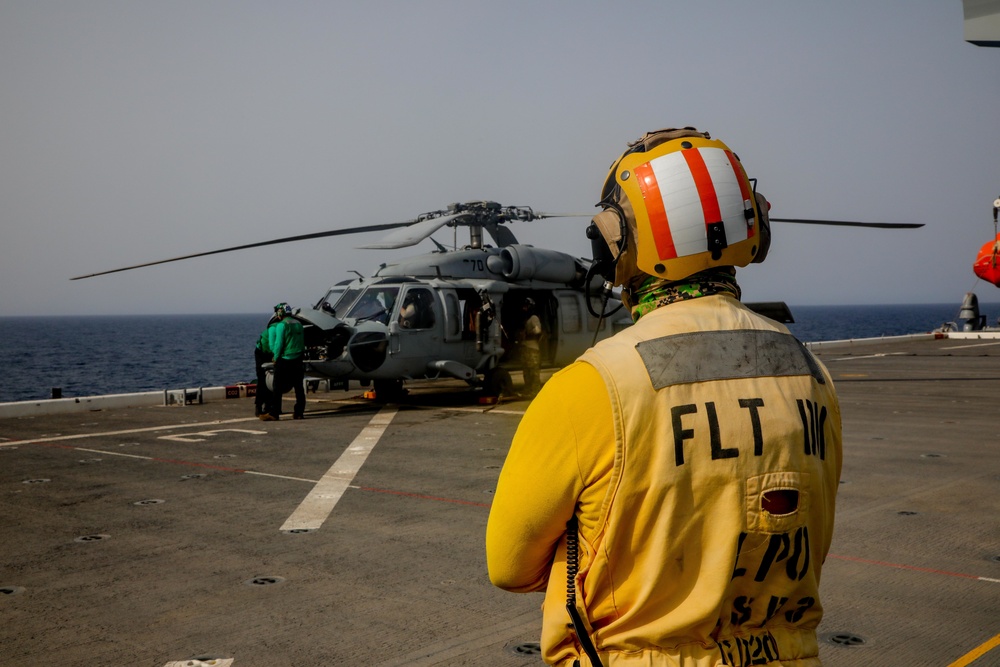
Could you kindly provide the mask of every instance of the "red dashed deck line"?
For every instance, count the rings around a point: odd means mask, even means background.
[[[311,483],[315,483],[318,481],[301,478],[295,478],[257,471],[175,459],[171,459],[78,447],[54,443],[34,442],[39,446],[78,451],[145,460],[176,465],[206,468],[220,471],[274,477]],[[491,508],[491,504],[406,492],[370,487],[363,487],[351,485],[351,488],[368,492],[410,497],[415,499],[426,500],[486,508]]]
[[[1000,580],[964,573],[959,573],[937,569],[888,562],[849,556],[844,556],[829,554],[830,558],[852,562],[889,567],[893,568],[927,573],[989,582],[994,583],[1000,583]]]
[[[454,504],[473,506],[477,507],[490,508],[492,504],[453,499],[407,492],[389,490],[370,487],[356,487],[360,490],[371,492],[408,497],[425,500],[429,500]]]
[[[227,472],[262,475],[283,478],[287,477],[243,469],[179,460],[145,456],[84,448],[67,445],[34,441],[32,444],[55,448],[126,457],[184,466],[207,468]],[[842,555],[829,554],[830,558],[846,561],[892,568],[994,583],[1000,583],[1000,579],[936,569]],[[422,494],[370,487],[352,487],[363,491],[462,505],[486,508],[490,508],[492,504]],[[297,478],[286,478],[314,483],[316,481]]]

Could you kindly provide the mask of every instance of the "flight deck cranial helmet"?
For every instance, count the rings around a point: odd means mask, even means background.
[[[614,284],[628,287],[635,277],[653,276],[672,281],[680,280],[705,269],[726,266],[743,266],[764,260],[770,241],[766,199],[758,194],[735,154],[721,141],[711,139],[709,134],[688,128],[652,131],[637,141],[613,164],[605,183],[599,205],[605,210],[593,218],[587,234],[594,242],[595,260],[604,264],[605,274]]]
[[[278,304],[274,308],[275,315],[281,318],[292,314],[292,308],[287,303],[283,302]]]

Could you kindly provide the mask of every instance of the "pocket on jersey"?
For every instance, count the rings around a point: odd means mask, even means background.
[[[809,474],[800,472],[774,472],[748,478],[746,482],[746,528],[748,532],[783,533],[804,525],[808,517],[810,500],[808,488]]]

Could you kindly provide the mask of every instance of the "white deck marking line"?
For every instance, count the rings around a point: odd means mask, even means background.
[[[373,417],[367,426],[363,429],[280,528],[281,531],[298,530],[314,530],[320,528],[332,511],[383,434],[397,412],[396,407],[385,407]]]
[[[880,358],[890,356],[899,356],[907,353],[901,352],[895,352],[891,353],[879,353],[867,355],[855,356],[839,358],[830,361],[848,361],[862,359],[876,358]]]
[[[193,433],[177,434],[160,436],[159,439],[190,443],[193,442],[202,442],[207,439],[204,437],[199,438],[194,436],[211,436],[221,433],[228,432],[244,433],[256,435],[267,435],[268,431],[241,429],[218,429],[214,430]]]
[[[942,347],[941,350],[946,350],[963,349],[976,347],[1000,345],[1000,342],[991,342],[987,343],[981,343],[975,344],[959,345],[946,347]]]
[[[258,421],[257,417],[242,418],[195,423],[187,423],[114,431],[51,437],[44,437],[32,439],[10,441],[0,443],[0,447],[12,445],[29,444],[81,439],[146,432],[152,432],[162,430],[167,430],[224,424],[239,423],[249,421]]]
[[[76,451],[128,458],[151,461],[168,461],[160,457],[130,454],[121,452],[80,447],[71,448]],[[319,480],[301,478],[290,476],[245,469],[226,469],[236,471],[246,474],[316,484]],[[189,465],[202,465],[191,462],[180,462]]]
[[[72,447],[73,450],[78,451],[98,454],[145,460],[153,460],[153,457],[140,455],[131,454],[120,452],[110,451],[79,447]]]
[[[311,483],[315,484],[319,481],[308,479],[263,472],[250,470],[243,470],[244,474],[261,476],[266,477]]]

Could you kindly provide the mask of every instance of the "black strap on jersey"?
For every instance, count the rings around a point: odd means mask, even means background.
[[[592,667],[603,667],[596,648],[590,638],[583,621],[576,606],[576,586],[575,582],[579,565],[578,524],[575,514],[567,523],[567,600],[566,607],[572,622],[574,630],[580,644],[590,661]]]

